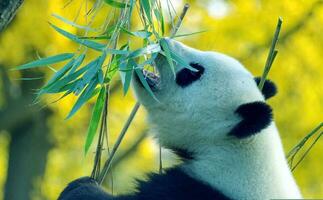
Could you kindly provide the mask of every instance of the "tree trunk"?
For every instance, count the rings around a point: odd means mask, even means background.
[[[1,0],[0,3],[0,32],[5,29],[5,28],[11,21],[14,17],[18,9],[21,5],[23,2],[23,0]]]
[[[50,111],[46,110],[38,113],[31,119],[26,121],[11,131],[11,140],[9,150],[9,157],[7,179],[5,187],[5,193],[4,200],[27,200],[31,199],[31,195],[35,190],[37,181],[40,181],[45,170],[48,152],[51,148],[51,144],[48,137],[47,117]]]
[[[6,129],[10,134],[11,138],[8,152],[9,152],[7,179],[5,185],[4,196],[4,200],[27,200],[31,199],[32,192],[37,192],[38,185],[35,185],[41,178],[45,171],[47,160],[47,155],[52,145],[50,141],[49,127],[47,125],[47,120],[51,112],[49,109],[41,109],[41,106],[37,105],[32,105],[33,99],[36,97],[31,93],[32,89],[39,88],[43,83],[43,81],[22,81],[19,86],[14,87],[10,82],[7,71],[0,65],[1,78],[3,85],[3,92],[6,106],[0,112],[0,120],[5,123],[0,123],[0,129]],[[43,76],[43,73],[35,71],[26,72],[22,72],[22,77],[34,77]]]

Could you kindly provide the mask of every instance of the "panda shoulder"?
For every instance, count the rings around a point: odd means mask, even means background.
[[[144,200],[158,200],[173,199],[180,200],[197,199],[212,200],[216,199],[223,200],[227,200],[231,199],[224,195],[219,191],[206,184],[201,181],[195,179],[185,173],[180,167],[176,167],[168,170],[161,174],[154,173],[149,175],[148,181],[138,181],[138,188],[137,199]]]

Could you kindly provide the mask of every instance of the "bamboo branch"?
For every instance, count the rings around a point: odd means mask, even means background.
[[[115,144],[114,145],[109,157],[105,163],[101,172],[97,180],[99,184],[103,184],[102,183],[106,175],[110,168],[114,157],[116,152],[122,141],[128,129],[138,110],[140,106],[140,104],[141,103],[137,102],[136,103],[132,110],[130,115],[125,124]],[[172,32],[170,38],[174,37],[182,23],[183,20],[189,8],[189,4],[185,4],[182,13],[179,18]]]
[[[268,55],[265,66],[261,79],[258,86],[260,90],[262,90],[267,76],[270,70],[276,56],[278,52],[278,50],[276,50],[276,46],[278,39],[281,28],[282,22],[282,20],[279,16],[276,29],[273,40],[272,41],[271,47],[269,52]]]
[[[23,0],[8,0],[10,1],[5,1],[0,3],[0,32],[4,30],[12,20],[16,14],[17,11],[19,7],[20,7],[23,2]]]

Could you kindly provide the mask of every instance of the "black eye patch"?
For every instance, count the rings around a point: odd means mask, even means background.
[[[183,88],[191,84],[195,81],[199,79],[201,79],[200,78],[204,72],[204,67],[201,65],[197,63],[190,63],[190,66],[199,71],[193,71],[189,69],[185,68],[181,69],[176,75],[176,83]]]

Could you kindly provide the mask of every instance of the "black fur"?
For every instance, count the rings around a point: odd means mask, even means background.
[[[276,95],[277,93],[277,88],[275,84],[271,81],[269,80],[265,80],[265,81],[262,91],[261,91],[265,99],[268,99]],[[262,77],[255,77],[254,79],[257,84],[258,85],[259,85],[261,78]]]
[[[176,83],[180,86],[184,88],[191,84],[195,81],[199,79],[201,79],[200,78],[204,72],[204,67],[197,63],[190,63],[190,66],[198,70],[197,72],[186,68],[181,69],[176,75]]]
[[[194,154],[191,152],[185,149],[179,148],[170,148],[175,154],[183,160],[186,161],[193,160],[194,158]]]
[[[119,196],[113,197],[103,192],[101,188],[91,178],[82,178],[74,181],[63,191],[58,200],[229,200],[231,199],[204,183],[192,178],[178,167],[167,170],[164,174],[151,174],[149,177],[149,181],[139,181],[137,191],[135,194],[126,196]]]
[[[263,129],[269,126],[272,121],[273,116],[271,107],[265,103],[264,102],[256,101],[258,102],[253,102],[244,104],[239,106],[235,112],[237,114],[242,117],[242,121],[237,124],[230,132],[229,134],[237,137],[238,138],[245,138],[253,135],[259,132]]]
[[[68,185],[63,191],[58,198],[58,200],[107,200],[114,199],[109,195],[103,191],[95,181],[95,180],[89,177],[82,177],[68,184]]]

